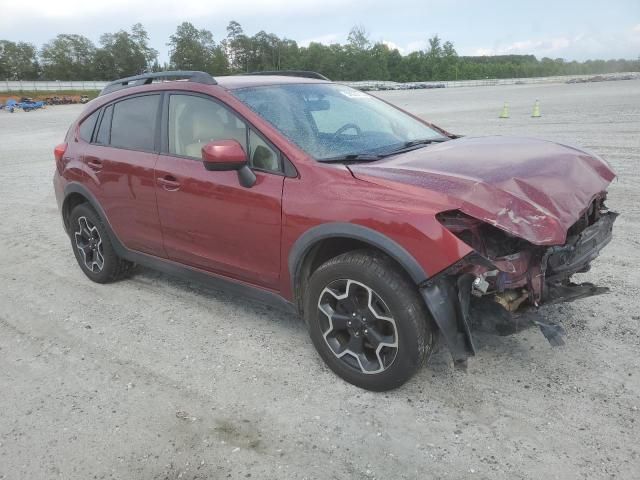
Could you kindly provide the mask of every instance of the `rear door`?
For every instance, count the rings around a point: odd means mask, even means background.
[[[165,256],[163,247],[156,202],[154,170],[157,158],[159,136],[158,132],[161,94],[147,94],[128,97],[103,107],[93,135],[91,144],[86,146],[83,158],[93,182],[89,182],[90,187],[103,208],[114,231],[122,243],[130,249],[158,256]]]
[[[165,249],[169,258],[176,261],[254,284],[277,289],[280,270],[281,197],[284,178],[280,153],[233,112],[211,97],[175,93],[166,95],[163,125],[163,146],[156,167],[157,196],[159,215],[163,233]],[[201,149],[208,141],[236,139],[248,153],[250,164],[257,178],[256,184],[250,188],[241,187],[236,171],[207,171],[202,163]]]

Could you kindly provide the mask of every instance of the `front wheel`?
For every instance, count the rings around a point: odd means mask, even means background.
[[[314,346],[328,366],[343,379],[364,389],[382,391],[393,389],[405,383],[427,359],[433,349],[435,339],[431,321],[416,286],[396,264],[388,258],[375,252],[363,250],[344,253],[328,261],[317,269],[310,278],[305,299],[305,317]]]

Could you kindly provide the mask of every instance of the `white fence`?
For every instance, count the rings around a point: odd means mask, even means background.
[[[357,88],[377,90],[398,89],[429,88],[437,85],[449,88],[456,87],[470,87],[504,85],[526,84],[563,83],[570,81],[579,81],[617,80],[628,78],[640,79],[640,72],[625,72],[620,73],[597,75],[576,75],[541,77],[497,79],[466,80],[454,81],[433,81],[402,83],[387,81],[379,81],[341,82]],[[109,82],[103,81],[8,81],[0,81],[0,92],[39,91],[86,90],[100,90]]]
[[[0,81],[0,92],[25,91],[52,91],[75,90],[100,90],[109,82],[103,81],[8,81]]]

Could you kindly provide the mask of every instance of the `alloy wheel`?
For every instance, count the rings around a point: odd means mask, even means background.
[[[332,282],[322,291],[318,303],[320,327],[325,341],[332,353],[350,367],[366,374],[377,374],[389,368],[395,359],[398,351],[398,335],[395,321],[384,301],[373,289],[362,283],[349,279],[340,279]]]
[[[74,233],[76,247],[80,253],[81,256],[87,269],[95,273],[101,272],[104,266],[104,261],[102,240],[96,226],[91,223],[85,216],[78,217],[78,230]]]

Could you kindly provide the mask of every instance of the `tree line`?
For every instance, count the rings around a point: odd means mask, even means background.
[[[261,31],[249,37],[238,22],[232,20],[227,26],[225,38],[216,41],[211,31],[197,28],[187,21],[179,25],[169,39],[169,62],[161,65],[158,61],[158,52],[149,45],[149,38],[144,26],[138,23],[129,29],[101,35],[97,46],[85,36],[74,34],[60,34],[39,48],[30,43],[0,40],[0,80],[111,80],[150,71],[175,70],[199,70],[218,75],[270,70],[313,70],[335,80],[364,80],[425,81],[531,77],[558,75],[601,74],[625,71],[640,71],[640,59],[592,60],[581,62],[547,58],[538,59],[533,55],[459,56],[452,42],[443,40],[437,35],[428,39],[427,49],[402,55],[399,50],[380,42],[372,42],[364,28],[358,25],[350,31],[346,43],[326,45],[314,42],[305,47],[298,45],[296,41]]]

